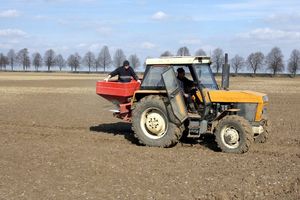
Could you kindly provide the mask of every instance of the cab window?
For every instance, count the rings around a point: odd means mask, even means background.
[[[146,70],[146,73],[141,86],[143,89],[147,89],[156,88],[164,89],[164,83],[161,76],[163,72],[167,70],[168,67],[166,66],[148,66]]]

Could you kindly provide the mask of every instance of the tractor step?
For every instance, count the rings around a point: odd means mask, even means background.
[[[201,116],[199,114],[195,113],[188,113],[188,117],[191,119],[201,119]]]
[[[198,130],[198,132],[193,132],[189,131],[189,134],[186,136],[189,138],[199,138],[201,134]]]
[[[205,133],[207,130],[207,121],[205,120],[200,121],[200,117],[199,119],[197,118],[190,118],[190,123],[188,127],[189,132],[188,133],[188,137],[193,138],[199,138],[201,134]]]
[[[200,131],[200,123],[199,119],[195,118],[190,118],[190,123],[188,127],[189,130],[188,137],[192,138],[196,138],[200,137],[201,132]]]

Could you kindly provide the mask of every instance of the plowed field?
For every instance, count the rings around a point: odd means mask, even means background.
[[[113,117],[109,110],[114,109],[113,105],[95,94],[95,81],[104,78],[99,75],[73,74],[13,73],[0,73],[0,199],[136,199],[300,199],[300,78],[261,78],[239,77],[231,78],[231,89],[245,89],[268,93],[270,102],[269,111],[269,117],[272,123],[272,128],[268,142],[264,144],[253,144],[249,152],[241,155],[223,153],[216,150],[213,139],[208,138],[196,143],[180,143],[171,149],[151,148],[137,145],[132,136],[131,126]]]

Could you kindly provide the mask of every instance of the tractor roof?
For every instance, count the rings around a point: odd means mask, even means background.
[[[198,64],[207,63],[211,63],[211,61],[210,57],[206,56],[176,56],[172,57],[168,57],[154,58],[150,58],[146,59],[146,65],[176,65],[187,64]]]

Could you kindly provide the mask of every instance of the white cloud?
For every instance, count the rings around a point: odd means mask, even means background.
[[[267,22],[276,23],[284,23],[292,21],[293,22],[299,22],[300,18],[300,14],[296,13],[288,13],[280,14],[276,13],[278,14],[272,14],[266,17],[265,21]]]
[[[87,44],[85,43],[81,43],[76,46],[78,48],[83,48],[87,47]]]
[[[223,9],[230,10],[237,10],[246,9],[250,9],[254,8],[258,6],[258,4],[261,4],[260,1],[254,1],[250,2],[246,2],[240,3],[242,2],[234,3],[230,3],[220,4],[216,6],[219,7]],[[261,2],[263,2],[262,0]]]
[[[23,37],[27,36],[27,33],[19,29],[0,29],[0,36],[3,37]]]
[[[84,3],[89,3],[96,2],[96,0],[80,0],[77,2]],[[73,0],[73,1],[74,1],[75,0]],[[71,2],[72,2],[72,1],[71,0]]]
[[[16,10],[12,9],[8,9],[10,10],[5,10],[0,12],[0,17],[6,18],[17,17],[21,14]]]
[[[42,1],[50,3],[66,3],[70,2],[81,3],[89,3],[97,1],[95,0],[42,0]]]
[[[71,22],[69,20],[63,19],[57,19],[57,22],[62,25],[67,25]]]
[[[0,48],[3,49],[9,49],[13,48],[13,45],[12,44],[4,43],[0,43]]]
[[[93,52],[99,52],[101,48],[101,44],[97,43],[93,43],[95,44],[91,44],[89,47],[89,50]]]
[[[34,19],[39,20],[48,20],[49,18],[49,17],[42,15],[38,15],[34,16]]]
[[[169,16],[167,14],[161,11],[160,11],[156,12],[156,13],[152,15],[152,19],[157,20],[163,20],[167,18]]]
[[[153,49],[156,45],[150,42],[143,42],[142,44],[142,48],[147,49]]]
[[[98,27],[96,30],[99,34],[104,35],[106,36],[111,34],[112,32],[112,28],[104,26],[100,26],[102,27]]]
[[[241,33],[237,35],[238,37],[246,39],[265,40],[300,40],[300,32],[292,31],[277,30],[268,28],[259,28],[245,33]]]
[[[266,17],[263,21],[269,25],[267,26],[270,26],[278,28],[282,30],[297,31],[299,31],[300,29],[300,23],[299,25],[300,18],[300,14],[296,13],[281,13],[279,14],[272,14]]]
[[[257,19],[262,19],[269,15],[296,12],[300,7],[299,1],[291,0],[287,0],[283,1],[279,0],[249,0],[245,1],[240,1],[234,2],[228,1],[225,3],[218,4],[214,6],[216,10],[213,14],[221,19],[228,19],[233,20],[245,18]]]
[[[203,42],[199,39],[195,38],[189,38],[187,39],[186,39],[179,41],[179,44],[186,45],[199,45]]]
[[[70,49],[68,46],[64,45],[62,46],[60,46],[56,48],[59,52],[59,50],[62,51],[66,51]]]

